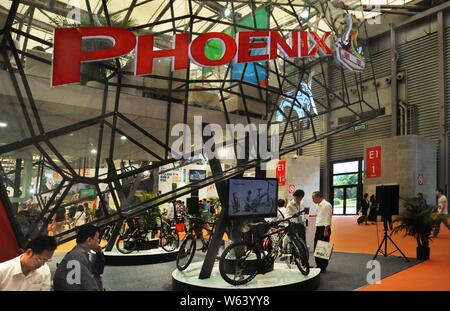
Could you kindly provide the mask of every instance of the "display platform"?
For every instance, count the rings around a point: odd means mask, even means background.
[[[168,252],[161,248],[161,247],[148,250],[141,250],[126,254],[121,253],[114,247],[112,251],[104,252],[106,265],[117,266],[140,265],[153,264],[172,261],[176,260],[178,252],[178,249],[172,252]]]
[[[307,276],[302,275],[296,267],[288,268],[286,264],[282,263],[275,263],[273,271],[263,275],[259,274],[251,281],[245,285],[235,286],[224,281],[221,276],[219,270],[219,263],[216,261],[210,278],[202,280],[198,278],[203,262],[194,262],[184,271],[174,270],[172,274],[172,289],[175,290],[291,290],[310,291],[318,289],[320,285],[320,269],[315,268],[311,268],[309,275]]]

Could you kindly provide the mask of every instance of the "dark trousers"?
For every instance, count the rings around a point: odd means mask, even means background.
[[[448,219],[445,219],[443,220],[436,224],[436,226],[435,226],[433,231],[432,231],[434,236],[437,237],[440,231],[440,228],[441,222],[446,226],[446,228],[450,230],[450,224],[448,223]]]
[[[329,234],[327,238],[324,237],[324,234],[325,226],[317,226],[316,229],[314,241],[314,250],[315,250],[317,243],[318,240],[322,240],[328,242],[330,241],[331,231],[331,227],[329,230]],[[327,260],[320,258],[315,257],[315,261],[318,268],[319,267],[321,269],[326,269],[326,268],[328,265],[328,260]]]
[[[306,230],[304,225],[300,223],[293,223],[294,227],[295,230],[304,241],[306,241]]]

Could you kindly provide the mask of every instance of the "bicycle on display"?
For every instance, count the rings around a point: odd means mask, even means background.
[[[140,248],[141,245],[144,245],[149,243],[148,235],[149,231],[145,226],[139,225],[138,219],[132,218],[124,221],[120,230],[119,235],[116,241],[116,247],[118,251],[124,254],[128,254]],[[163,223],[159,229],[159,246],[168,252],[171,252],[178,248],[179,240],[178,233],[167,223]]]
[[[254,241],[244,241],[233,243],[226,248],[223,252],[219,262],[219,270],[223,279],[230,284],[235,285],[242,285],[248,283],[258,274],[264,274],[271,271],[276,258],[280,255],[286,255],[283,245],[284,235],[287,235],[288,239],[287,251],[289,252],[290,262],[294,263],[303,275],[308,275],[310,270],[309,261],[309,253],[305,242],[298,234],[295,230],[291,219],[299,216],[304,210],[288,218],[269,222],[263,222],[248,224],[254,236]],[[271,245],[271,237],[275,235],[279,236],[275,245]],[[262,230],[263,234],[258,233]]]
[[[255,199],[252,200],[251,205],[251,210],[256,212],[259,208],[263,207],[264,210],[269,209],[270,209],[276,205],[274,200],[270,195],[270,191],[269,191],[271,184],[268,180],[267,182],[267,192],[262,194],[261,195],[262,188],[257,189],[258,193]],[[247,206],[247,211],[249,211]]]
[[[214,231],[215,226],[215,222],[209,222],[197,217],[190,215],[186,215],[185,220],[185,229],[186,235],[179,249],[176,262],[177,268],[181,271],[185,270],[190,264],[195,254],[195,250],[200,250],[205,253],[208,249],[211,238]],[[197,249],[197,237],[201,243]],[[207,237],[205,239],[205,232]]]

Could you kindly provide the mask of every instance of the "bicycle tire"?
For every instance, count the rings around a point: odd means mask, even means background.
[[[190,264],[191,263],[195,253],[196,243],[195,239],[192,235],[188,235],[185,239],[181,245],[177,255],[176,265],[178,270],[180,271],[184,271]]]
[[[172,231],[168,233],[164,232],[160,237],[160,241],[161,247],[162,248],[167,252],[172,252],[178,248],[179,244],[179,236],[176,230],[170,230]]]
[[[120,235],[117,240],[116,243],[116,247],[119,252],[123,254],[127,254],[131,253],[135,250],[137,245],[136,240],[131,236],[122,236]],[[128,245],[128,248],[125,247],[125,245]]]
[[[241,241],[243,242],[234,243],[228,246],[223,252],[220,258],[219,265],[219,270],[220,274],[225,281],[230,284],[235,285],[241,285],[249,283],[258,273],[258,268],[261,263],[261,255],[258,249],[256,249],[255,244],[245,241]],[[230,273],[227,272],[228,263],[229,259],[235,262],[231,264],[234,271],[234,277],[238,276],[241,279],[237,280],[229,276]],[[254,253],[256,258],[256,263],[251,266],[251,262],[245,259],[255,259],[251,257],[251,253]],[[244,248],[243,256],[240,258],[236,258],[236,252],[243,252],[238,250],[240,248]],[[226,258],[230,254],[232,258]]]
[[[306,276],[308,275],[310,271],[309,260],[309,256],[306,245],[305,244],[302,239],[296,238],[298,237],[293,237],[291,240],[291,252],[292,250],[293,259],[296,265],[301,273]]]

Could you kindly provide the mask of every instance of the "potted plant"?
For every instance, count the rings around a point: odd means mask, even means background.
[[[434,206],[428,206],[424,200],[419,198],[404,198],[403,201],[405,209],[394,222],[396,225],[392,231],[394,234],[402,232],[406,235],[413,236],[417,242],[416,254],[418,260],[428,260],[430,256],[430,250],[429,243],[431,239],[431,234],[434,227],[439,224],[445,215],[433,213]]]

